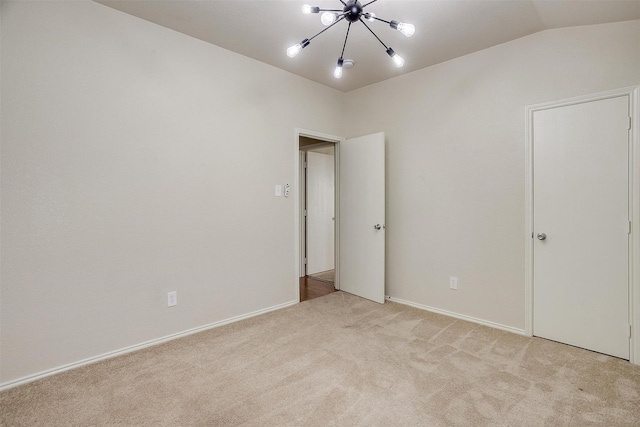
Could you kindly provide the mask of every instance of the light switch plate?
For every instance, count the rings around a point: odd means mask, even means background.
[[[281,197],[282,195],[282,185],[275,185],[275,196],[277,197]]]
[[[171,307],[177,305],[177,292],[175,291],[171,291],[173,292],[168,292],[168,307]]]

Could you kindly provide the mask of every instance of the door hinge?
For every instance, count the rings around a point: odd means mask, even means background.
[[[305,208],[304,213],[304,217],[308,216],[307,215],[307,211]]]
[[[632,224],[630,220],[628,223],[628,233],[630,236],[632,229]]]
[[[632,117],[630,116],[629,118],[628,129],[631,130],[632,128]]]
[[[632,336],[632,325],[629,325],[629,338],[633,337]]]
[[[304,263],[306,266],[307,262],[307,258],[304,258]]]
[[[303,168],[304,166],[305,170],[307,167],[307,163],[305,160]]]

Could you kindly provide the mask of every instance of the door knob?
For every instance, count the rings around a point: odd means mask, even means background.
[[[376,224],[375,226],[374,224],[374,229],[376,230],[380,230],[382,228],[380,224]]]
[[[544,240],[548,237],[547,236],[545,233],[538,233],[537,236],[538,239],[540,240]]]

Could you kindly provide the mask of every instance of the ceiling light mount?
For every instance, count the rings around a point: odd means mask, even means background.
[[[334,77],[342,78],[342,68],[348,68],[353,65],[353,60],[344,60],[343,57],[352,23],[360,22],[366,27],[383,46],[390,57],[397,67],[402,67],[404,64],[404,59],[395,53],[393,49],[385,44],[364,21],[365,20],[372,22],[377,20],[388,24],[392,28],[399,31],[407,37],[411,37],[415,33],[415,29],[414,25],[400,22],[395,20],[389,21],[379,18],[372,12],[365,12],[363,9],[378,0],[372,0],[362,6],[360,0],[338,0],[343,4],[343,9],[323,9],[305,4],[302,8],[302,13],[307,14],[324,12],[321,17],[321,21],[326,27],[315,35],[287,49],[287,55],[292,58],[294,57],[316,37],[343,20],[348,22],[344,44],[334,72]]]

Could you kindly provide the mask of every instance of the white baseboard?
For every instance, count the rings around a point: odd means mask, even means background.
[[[274,306],[209,324],[159,338],[100,355],[75,362],[27,376],[4,383],[0,384],[0,391],[18,386],[69,370],[119,356],[176,339],[221,326],[291,306],[297,304],[299,301],[292,301]]]
[[[387,300],[431,312],[467,321],[493,328],[498,329],[517,334],[527,336],[524,330],[508,326],[485,320],[440,309],[392,297],[386,296]]]

